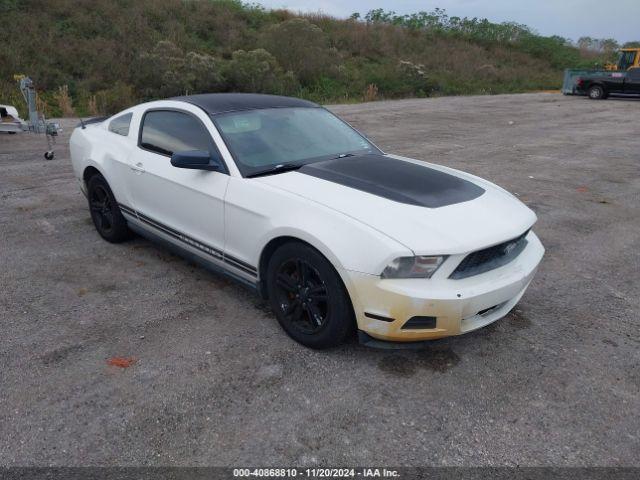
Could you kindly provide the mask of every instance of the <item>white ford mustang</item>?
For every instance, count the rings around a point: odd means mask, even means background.
[[[418,341],[460,334],[478,329],[508,314],[527,288],[545,251],[531,227],[537,219],[534,213],[508,192],[482,179],[450,168],[386,154],[343,121],[315,103],[293,98],[251,94],[203,94],[141,104],[107,119],[75,128],[70,141],[72,164],[81,189],[87,195],[92,218],[99,235],[113,243],[129,238],[132,231],[165,244],[217,271],[223,272],[257,289],[270,303],[280,324],[292,338],[315,349],[338,345],[357,328],[361,341]]]

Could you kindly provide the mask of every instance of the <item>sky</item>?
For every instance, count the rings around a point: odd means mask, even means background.
[[[295,11],[310,12],[320,12],[339,17],[347,17],[356,11],[362,14],[374,8],[381,8],[402,14],[423,11],[431,11],[437,7],[445,9],[450,16],[489,18],[493,22],[513,21],[527,25],[544,36],[557,35],[574,40],[586,35],[595,38],[614,38],[621,43],[640,39],[640,0],[450,0],[305,0],[258,0],[257,3],[269,8],[284,8]]]

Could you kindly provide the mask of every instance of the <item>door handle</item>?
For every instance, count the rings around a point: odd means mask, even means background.
[[[145,172],[144,165],[140,162],[139,162],[129,168],[132,168],[130,169],[138,173],[143,173]]]

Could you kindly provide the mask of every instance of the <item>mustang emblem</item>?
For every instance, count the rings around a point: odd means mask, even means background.
[[[504,253],[505,255],[509,255],[516,247],[518,243],[519,242],[511,242],[505,246],[504,249]]]

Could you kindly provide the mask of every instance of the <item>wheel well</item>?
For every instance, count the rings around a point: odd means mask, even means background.
[[[335,265],[320,251],[310,243],[296,237],[288,236],[280,236],[269,241],[262,251],[260,258],[258,267],[260,282],[259,290],[262,297],[266,299],[268,297],[266,287],[266,274],[269,261],[274,252],[283,245],[289,243],[299,243],[308,246],[315,250],[321,255],[336,269]],[[338,274],[338,275],[344,287],[344,283]]]
[[[284,236],[271,239],[263,249],[261,254],[258,267],[260,282],[259,292],[263,299],[267,299],[268,297],[266,283],[266,272],[269,260],[275,251],[284,244],[296,242],[308,245],[312,247],[311,245],[295,237],[285,236]]]
[[[321,252],[311,244],[296,237],[286,236],[281,236],[273,239],[267,243],[261,254],[258,267],[260,280],[259,285],[259,293],[263,299],[267,300],[268,298],[266,283],[266,272],[269,260],[275,251],[284,244],[291,243],[299,243],[308,246],[316,251],[325,258],[334,269],[337,272],[335,265]],[[351,313],[354,324],[356,323],[355,311],[352,300],[341,276],[338,274],[339,280],[343,287],[351,306]]]
[[[97,168],[90,166],[84,170],[83,175],[83,179],[85,183],[87,186],[89,179],[96,175],[101,175],[101,174]]]

